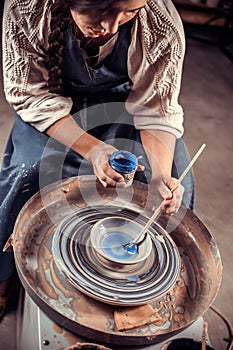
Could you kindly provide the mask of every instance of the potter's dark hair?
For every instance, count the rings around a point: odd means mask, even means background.
[[[104,5],[108,6],[115,2],[117,0],[63,0],[63,2],[67,8],[80,12],[85,11],[87,11],[91,9],[91,7],[105,6]]]
[[[56,0],[51,6],[51,16],[49,40],[48,59],[48,70],[49,72],[48,85],[50,92],[62,94],[64,95],[64,89],[62,77],[63,55],[65,44],[64,36],[69,24],[74,24],[72,18],[70,14],[70,9],[79,12],[85,12],[90,11],[91,6],[95,8],[99,6],[108,6],[112,4],[115,0]]]

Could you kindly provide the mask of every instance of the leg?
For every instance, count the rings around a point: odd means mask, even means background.
[[[23,122],[20,117],[16,115],[15,123],[8,141],[5,152],[0,175],[0,282],[4,281],[10,277],[14,271],[14,259],[12,253],[2,252],[2,249],[13,230],[15,221],[19,212],[28,199],[38,191],[42,187],[66,177],[70,177],[78,175],[78,168],[82,158],[56,141],[50,138],[45,134],[39,132],[28,124]],[[87,169],[83,167],[86,171],[91,171],[87,164]]]

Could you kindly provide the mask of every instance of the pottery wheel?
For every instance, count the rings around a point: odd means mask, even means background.
[[[171,217],[164,215],[160,217],[157,224],[151,227],[149,233],[152,243],[151,252],[145,260],[136,264],[118,264],[107,262],[88,244],[89,230],[96,221],[107,215],[129,217],[143,225],[152,214],[151,208],[154,204],[154,198],[150,198],[147,185],[136,182],[128,189],[103,188],[96,180],[94,176],[85,176],[65,180],[48,186],[35,195],[25,204],[18,217],[15,227],[13,245],[17,270],[22,283],[27,292],[37,305],[56,323],[80,336],[91,339],[96,342],[120,345],[137,346],[161,342],[181,331],[205,313],[217,295],[221,283],[222,267],[220,255],[213,237],[194,213],[182,207],[178,213]],[[126,331],[117,331],[114,319],[114,311],[125,306],[134,308],[145,301],[159,312],[163,322],[139,327]],[[155,231],[164,237],[166,244],[162,244],[154,238]]]

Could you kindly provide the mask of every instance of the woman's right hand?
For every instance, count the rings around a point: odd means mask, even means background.
[[[107,143],[100,143],[91,150],[86,156],[87,159],[91,162],[93,167],[94,173],[100,182],[104,187],[111,186],[116,186],[125,187],[124,177],[113,169],[110,165],[109,163],[109,159],[113,152],[117,151],[117,150],[114,146],[106,144]]]

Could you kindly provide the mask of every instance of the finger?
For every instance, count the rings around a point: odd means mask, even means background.
[[[107,176],[108,184],[112,186],[119,186],[124,187],[125,185],[125,181],[124,177],[120,174],[113,170],[109,172],[105,172],[105,173]]]
[[[103,171],[102,170],[98,172],[98,175],[96,172],[96,175],[100,182],[104,187],[110,186],[114,186],[115,187],[117,185],[121,187],[123,187],[125,186],[124,179],[119,173],[120,177],[116,176],[113,178],[107,174]]]
[[[163,206],[162,211],[166,214],[173,214],[177,212],[179,208],[175,205],[173,205],[167,204]]]
[[[108,184],[107,185],[106,179],[107,181],[106,177],[103,176],[102,178],[98,176],[97,177],[97,178],[101,184],[102,186],[106,188]]]
[[[145,166],[142,165],[138,165],[136,171],[141,172],[145,170]]]
[[[160,195],[161,195],[163,199],[171,199],[173,195],[172,194],[172,193],[168,187],[167,187],[166,183],[162,182],[161,187],[159,189]]]
[[[178,211],[181,205],[184,191],[183,186],[181,186],[180,190],[175,193],[173,193],[173,195],[172,199],[169,199],[165,201],[164,207],[163,209],[167,214],[179,212]]]
[[[167,214],[173,214],[177,212],[178,212],[179,208],[180,207],[176,205],[178,204],[175,204],[171,205],[173,204],[169,204],[164,207],[164,212]]]
[[[116,181],[116,182],[123,181],[124,181],[124,177],[118,172],[111,167],[109,163],[110,162],[105,162],[101,168],[99,168],[99,172],[103,173],[103,174],[112,179]]]
[[[96,176],[104,187],[105,187],[108,185],[115,186],[117,182],[125,181],[122,175],[118,173],[113,169],[110,166],[108,162],[105,162],[102,166],[96,167],[94,167],[94,172]]]
[[[170,178],[169,180],[165,178],[164,177],[163,181],[173,195],[174,197],[174,193],[175,193],[181,192],[183,195],[184,187],[179,183],[178,179],[174,178]]]
[[[183,186],[180,183],[179,185],[175,191],[173,193],[173,198],[176,202],[181,204],[183,196],[185,190]]]

